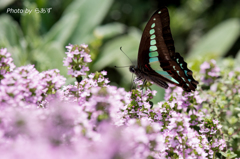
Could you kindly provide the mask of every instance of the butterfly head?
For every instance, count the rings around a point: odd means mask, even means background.
[[[133,65],[129,67],[129,71],[132,73],[136,73],[136,69],[134,65]]]

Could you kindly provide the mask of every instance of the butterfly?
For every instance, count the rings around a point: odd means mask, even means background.
[[[192,76],[192,71],[187,68],[187,64],[179,53],[175,52],[174,42],[172,36],[170,28],[170,19],[167,7],[163,7],[157,10],[152,16],[148,22],[143,32],[141,40],[139,47],[138,54],[137,66],[130,66],[129,70],[137,76],[137,80],[144,80],[144,84],[147,81],[151,81],[162,88],[167,89],[168,87],[168,83],[170,83],[180,87],[184,90],[188,92],[195,91],[198,83]]]

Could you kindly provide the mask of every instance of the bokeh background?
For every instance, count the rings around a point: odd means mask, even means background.
[[[167,6],[170,14],[171,29],[175,44],[176,51],[180,53],[188,63],[189,68],[193,70],[195,79],[199,80],[198,73],[200,64],[204,61],[211,59],[216,59],[221,66],[221,59],[237,60],[235,67],[240,67],[240,0],[133,0],[28,0],[0,0],[0,48],[6,47],[12,55],[16,66],[20,66],[30,64],[34,64],[39,71],[42,71],[55,68],[59,69],[61,74],[68,78],[67,83],[72,83],[76,80],[67,75],[67,69],[63,65],[63,58],[65,57],[66,45],[70,44],[80,44],[84,43],[89,45],[93,61],[89,67],[91,72],[104,70],[108,71],[108,77],[112,85],[123,87],[129,90],[131,86],[131,75],[128,68],[115,69],[114,66],[130,66],[132,62],[119,50],[120,46],[126,54],[136,63],[139,44],[142,32],[146,23],[153,13],[156,10],[161,6]],[[7,12],[8,9],[24,9],[32,9],[31,14],[27,13],[19,13]],[[155,98],[155,103],[163,98],[164,90],[156,86],[152,88],[158,90],[158,94]],[[37,7],[42,13],[34,12]],[[47,8],[51,8],[49,13],[45,12]]]

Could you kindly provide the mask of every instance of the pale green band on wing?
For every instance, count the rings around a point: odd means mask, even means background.
[[[149,58],[149,63],[153,62],[158,61],[158,57],[153,57]]]
[[[150,39],[155,39],[156,37],[156,35],[151,35]]]
[[[158,56],[158,52],[156,51],[152,52],[150,52],[149,55],[149,57],[157,57]]]
[[[154,22],[151,26],[151,28],[154,28],[155,27],[155,23]]]
[[[167,78],[173,82],[177,84],[179,84],[179,82],[173,78],[173,77],[168,74],[168,72],[162,70],[161,66],[160,68],[160,63],[157,56],[158,56],[158,52],[153,50],[157,50],[157,47],[155,46],[150,46],[150,51],[154,51],[153,52],[149,52],[149,64],[152,69],[158,73],[166,78]],[[180,76],[180,72],[178,71],[176,69],[175,66],[173,66],[173,69],[176,70],[176,71],[179,76]],[[188,72],[187,70],[183,70],[184,72],[186,76],[188,76],[187,72]],[[181,62],[180,67],[183,69],[183,65]],[[179,63],[179,59],[177,57],[176,62]],[[182,80],[185,82],[186,82],[184,78],[182,76]],[[153,45],[152,42],[153,40],[150,41],[151,45]],[[191,82],[191,79],[188,79],[189,82]],[[187,86],[189,86],[188,83]]]
[[[150,43],[150,45],[155,45],[156,44],[156,40],[151,40]]]
[[[169,76],[172,77],[165,71],[155,71],[158,73],[164,76]]]
[[[166,78],[170,79],[172,82],[179,84],[180,83],[173,78],[165,71],[155,71]]]
[[[162,70],[162,68],[160,66],[160,62],[158,61],[153,62],[149,63],[150,67],[154,70],[157,71],[158,70]]]
[[[149,32],[150,34],[154,34],[155,32],[154,28],[153,30],[152,28]]]
[[[155,62],[150,62],[149,64],[152,69],[166,78],[167,78],[175,83],[179,84],[180,83],[173,78],[165,71],[164,72],[160,66],[160,62],[158,61],[153,61]]]
[[[156,51],[157,49],[157,47],[155,46],[150,46],[149,51]]]
[[[178,84],[180,83],[173,78],[170,79],[170,80]]]

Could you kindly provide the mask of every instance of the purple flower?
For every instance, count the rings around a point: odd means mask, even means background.
[[[201,68],[200,73],[204,75],[201,77],[201,81],[206,85],[209,86],[219,77],[220,73],[220,69],[221,68],[217,67],[216,62],[215,60],[210,60],[210,63],[206,62],[205,62],[199,67]]]
[[[205,73],[207,69],[210,69],[210,64],[208,62],[204,62],[200,67],[201,71],[200,69],[200,73]]]
[[[24,106],[26,102],[27,103],[31,103],[36,105],[37,107],[48,95],[52,94],[56,94],[57,90],[61,88],[61,87],[65,82],[65,78],[61,76],[60,75],[58,70],[51,70],[40,73],[35,69],[33,65],[27,65],[29,66],[25,66],[19,67],[10,73],[6,74],[4,79],[1,81],[0,94],[0,103],[15,106]]]
[[[0,103],[8,103],[9,105],[18,106],[23,106],[24,102],[38,104],[36,103],[42,100],[42,96],[41,95],[47,91],[43,89],[44,87],[44,82],[40,80],[40,76],[38,71],[35,69],[33,65],[27,65],[29,66],[25,66],[19,67],[12,72],[8,74],[6,74],[4,79],[1,81],[0,98]]]
[[[79,46],[77,45],[74,46],[70,44],[69,46],[66,46],[67,50],[67,53],[66,51],[67,56],[63,62],[65,64],[63,65],[68,67],[68,74],[71,75],[73,76],[71,77],[77,77],[81,76],[86,75],[86,72],[90,70],[89,69],[86,65],[93,60],[91,60],[91,55],[89,55],[89,51],[90,52],[87,45],[83,44]]]
[[[216,119],[209,120],[207,112],[203,107],[202,103],[206,101],[198,91],[186,93],[179,87],[175,88],[171,86],[166,92],[165,98],[166,102],[160,102],[151,109],[151,100],[157,93],[148,88],[151,83],[147,83],[145,91],[140,90],[139,87],[127,93],[123,88],[108,85],[109,81],[106,77],[107,73],[106,71],[91,73],[82,80],[70,85],[63,86],[65,82],[65,78],[61,76],[57,69],[47,71],[40,73],[35,69],[33,65],[27,65],[16,69],[11,72],[6,73],[1,81],[0,90],[0,152],[2,158],[30,158],[43,154],[38,158],[131,158],[135,159],[142,158],[173,158],[177,156],[182,159],[185,153],[185,158],[210,158],[213,156],[212,151],[216,152],[223,151],[226,146],[226,141],[221,138],[218,134],[221,127],[220,122]],[[64,61],[64,65],[69,66],[69,71],[73,77],[78,77],[86,74],[89,69],[86,64],[91,61],[87,45],[83,44],[79,46],[72,45],[65,47],[68,49],[67,56]],[[206,77],[214,78],[218,69],[213,69],[214,61],[208,64],[202,65]]]
[[[13,62],[13,59],[11,58],[11,54],[7,52],[7,49],[5,48],[1,49],[0,50],[0,81],[4,78],[3,76],[7,73],[12,72],[15,67],[16,67]]]

